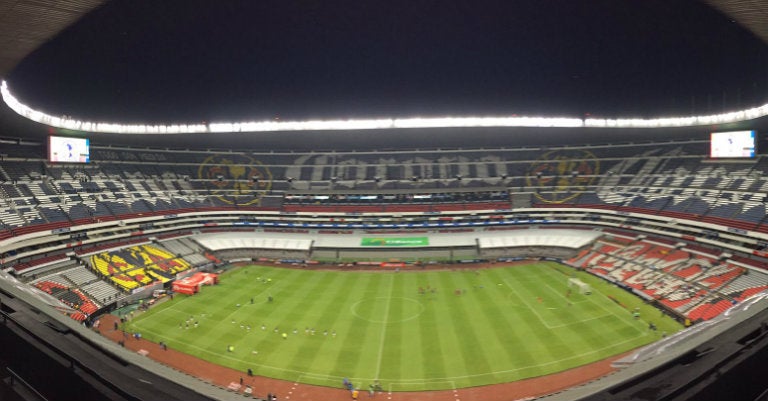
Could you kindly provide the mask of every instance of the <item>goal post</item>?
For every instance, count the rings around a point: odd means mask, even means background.
[[[583,282],[579,279],[575,278],[569,278],[568,281],[568,287],[571,288],[576,287],[581,294],[587,295],[591,294],[591,286],[588,284]]]

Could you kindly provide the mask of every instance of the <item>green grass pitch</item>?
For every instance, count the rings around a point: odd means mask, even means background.
[[[322,271],[252,266],[231,269],[220,277],[221,283],[193,296],[177,296],[136,317],[128,326],[152,341],[165,341],[170,347],[243,372],[250,368],[258,375],[340,388],[344,377],[364,389],[378,378],[385,390],[404,391],[450,389],[512,381],[553,373],[619,354],[659,339],[662,332],[673,333],[681,328],[677,323],[636,297],[597,278],[551,261],[477,270],[435,271]],[[592,295],[568,294],[567,280],[573,274],[593,286]],[[640,307],[641,319],[633,319],[631,310]],[[648,329],[649,321],[659,326],[656,333]]]

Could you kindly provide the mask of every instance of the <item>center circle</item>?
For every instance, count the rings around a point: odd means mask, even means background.
[[[374,323],[399,323],[415,319],[424,311],[424,306],[417,300],[405,297],[376,297],[363,299],[355,303],[351,307],[351,311],[353,315],[363,320]],[[397,313],[396,318],[390,319],[387,315],[391,315]]]

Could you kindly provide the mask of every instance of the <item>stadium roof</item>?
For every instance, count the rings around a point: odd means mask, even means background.
[[[0,76],[5,76],[26,56],[92,10],[104,3],[106,0],[74,0],[66,1],[50,0],[46,1],[32,0],[0,0]]]
[[[768,3],[764,0],[704,0],[709,4],[728,16],[742,26],[750,31],[764,42],[768,44]]]

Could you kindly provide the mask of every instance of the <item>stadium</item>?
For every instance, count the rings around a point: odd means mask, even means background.
[[[1,399],[18,400],[228,400],[241,399],[332,400],[368,397],[392,400],[648,400],[766,399],[766,387],[758,374],[765,367],[768,324],[768,183],[765,153],[768,124],[768,82],[753,81],[753,91],[685,107],[693,113],[662,112],[625,115],[573,114],[545,107],[529,114],[374,114],[364,117],[240,117],[197,120],[162,116],[138,123],[132,111],[119,108],[87,115],[33,96],[41,88],[23,82],[50,43],[69,51],[89,46],[74,31],[90,24],[109,25],[109,16],[132,13],[124,3],[99,1],[57,2],[0,1],[0,79],[0,265]],[[686,6],[733,23],[766,46],[765,6],[756,1],[713,0]],[[104,86],[120,78],[91,79]]]

